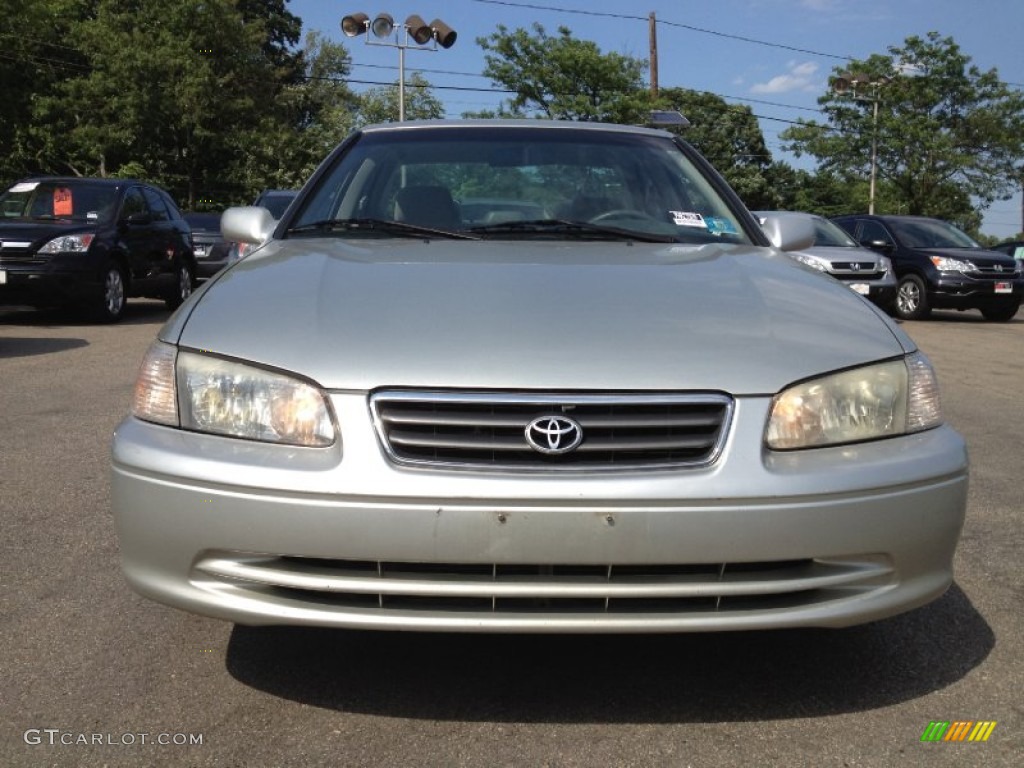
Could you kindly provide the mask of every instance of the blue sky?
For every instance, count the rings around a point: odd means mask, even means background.
[[[953,39],[981,70],[997,69],[1002,80],[1024,89],[1024,52],[1020,43],[1024,20],[1024,4],[1018,0],[685,0],[649,0],[641,5],[599,0],[378,0],[372,5],[361,0],[290,0],[289,9],[303,20],[303,32],[316,29],[334,41],[344,41],[353,58],[352,79],[357,90],[397,80],[398,50],[364,44],[364,38],[346,39],[338,27],[341,17],[352,12],[389,13],[398,21],[416,13],[428,21],[439,17],[459,33],[454,47],[433,53],[411,50],[406,54],[407,73],[418,69],[433,84],[450,117],[497,106],[504,96],[490,91],[492,83],[481,75],[485,55],[475,39],[490,35],[500,23],[513,30],[539,22],[552,35],[560,25],[569,27],[575,37],[594,41],[603,52],[617,52],[646,60],[649,50],[647,14],[654,11],[658,20],[659,85],[715,92],[731,103],[748,103],[759,118],[769,148],[776,158],[807,168],[807,160],[796,161],[782,152],[778,135],[792,120],[817,118],[817,98],[826,90],[829,75],[849,58],[863,59],[902,44],[906,37],[936,31]],[[1007,238],[1022,229],[1020,190],[1011,200],[994,204],[987,212],[982,232]]]

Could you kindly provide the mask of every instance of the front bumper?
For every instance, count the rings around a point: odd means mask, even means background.
[[[43,305],[77,302],[94,298],[100,294],[102,286],[98,270],[92,259],[77,254],[73,257],[54,256],[51,260],[28,263],[18,263],[0,262],[0,304],[20,304]]]
[[[368,422],[366,397],[336,394],[333,404],[345,429],[344,449],[298,450],[185,433],[128,419],[118,428],[113,449],[112,495],[126,578],[137,591],[162,603],[244,624],[299,624],[376,629],[523,632],[660,632],[846,626],[893,615],[933,600],[952,583],[952,559],[966,508],[967,460],[963,440],[948,427],[883,442],[786,454],[766,454],[760,449],[767,398],[740,400],[726,451],[714,466],[704,469],[627,473],[535,475],[402,469],[388,463]]]
[[[1024,279],[1018,279],[1008,275],[1005,280],[975,279],[960,273],[941,273],[929,291],[929,299],[933,307],[949,309],[976,309],[989,306],[1000,306],[1014,303],[1019,305],[1024,297]],[[1001,287],[997,293],[997,285]]]

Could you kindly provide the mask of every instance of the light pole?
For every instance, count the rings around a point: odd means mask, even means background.
[[[882,76],[873,79],[868,75],[861,73],[840,72],[831,82],[832,88],[836,93],[841,95],[850,92],[852,98],[859,101],[872,103],[872,137],[870,167],[869,206],[868,214],[874,214],[876,185],[877,162],[878,119],[880,98],[879,89],[890,82],[889,78]],[[870,89],[870,95],[863,95],[857,92],[862,88]]]
[[[364,13],[354,13],[343,17],[340,27],[348,38],[366,34],[366,44],[393,47],[399,50],[399,121],[405,121],[405,53],[406,49],[430,51],[436,51],[439,46],[446,49],[451,47],[456,41],[457,33],[440,19],[434,19],[428,26],[419,15],[410,15],[402,25],[396,25],[391,14],[380,13],[372,20]],[[394,33],[394,42],[386,41]],[[418,47],[410,45],[410,38]],[[370,33],[377,39],[372,41]]]

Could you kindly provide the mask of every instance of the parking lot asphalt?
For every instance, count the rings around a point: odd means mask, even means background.
[[[182,613],[136,597],[122,581],[109,502],[109,447],[112,430],[125,414],[141,355],[168,314],[158,302],[134,301],[121,325],[96,327],[57,312],[0,311],[0,518],[3,528],[0,578],[0,765],[21,766],[733,766],[1016,766],[1024,763],[1024,459],[1024,312],[1008,324],[985,323],[977,312],[937,313],[931,321],[902,324],[937,367],[947,419],[968,439],[972,465],[968,518],[956,560],[956,583],[942,599],[908,614],[852,629],[661,636],[515,636],[376,633],[290,628],[246,628]],[[921,742],[932,721],[995,721],[987,742]]]

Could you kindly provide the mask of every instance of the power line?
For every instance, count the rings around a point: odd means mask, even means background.
[[[657,23],[667,26],[679,28],[723,38],[731,39],[754,44],[822,57],[846,61],[854,60],[852,56],[844,56],[786,45],[718,31],[678,22],[669,21],[658,18]],[[513,2],[506,0],[471,0],[479,3],[542,10],[562,13],[643,21],[647,21],[649,17],[636,15],[563,8],[536,4]]]

